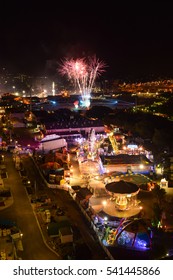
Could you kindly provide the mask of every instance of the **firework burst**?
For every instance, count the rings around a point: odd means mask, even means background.
[[[97,77],[101,75],[105,70],[106,64],[102,61],[101,61],[94,56],[95,57],[89,57],[88,60],[86,58],[70,59],[66,59],[61,63],[59,71],[61,75],[65,76],[65,75],[71,80],[74,82],[75,86],[79,91],[82,97],[83,102],[85,107],[87,107],[90,105],[90,101],[91,93],[94,83]]]

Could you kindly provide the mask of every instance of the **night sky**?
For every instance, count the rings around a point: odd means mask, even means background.
[[[7,67],[10,71],[38,75],[45,73],[53,74],[56,70],[58,63],[66,57],[73,58],[96,55],[99,59],[104,61],[108,66],[103,76],[116,79],[155,77],[173,77],[173,16],[172,9],[169,2],[141,4],[141,3],[122,4],[116,4],[116,1],[104,1],[104,3],[97,1],[83,1],[79,6],[74,0],[69,7],[68,1],[51,1],[43,2],[39,5],[31,1],[13,1],[12,4],[2,4],[1,8],[0,29],[1,34],[0,47],[0,67]]]

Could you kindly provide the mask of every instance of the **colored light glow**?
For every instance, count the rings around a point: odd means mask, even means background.
[[[130,144],[126,146],[129,148],[127,149],[137,149],[138,147],[138,146],[134,144]]]
[[[78,88],[80,95],[81,93],[83,103],[82,104],[83,107],[89,107],[90,105],[91,92],[96,78],[101,75],[101,73],[105,71],[104,69],[106,65],[104,65],[106,64],[95,57],[89,57],[88,60],[86,58],[70,59],[65,59],[62,63],[60,67],[59,71],[61,75],[67,75],[69,79],[73,81],[76,88]]]
[[[150,248],[150,243],[147,234],[144,233],[140,234],[140,237],[137,236],[134,243],[135,234],[131,232],[123,231],[122,232],[118,239],[117,240],[118,244],[122,246],[125,246],[141,250],[145,249],[145,250]]]

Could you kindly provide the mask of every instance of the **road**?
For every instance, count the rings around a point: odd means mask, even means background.
[[[5,209],[0,212],[1,218],[4,218],[12,220],[16,222],[18,226],[21,230],[23,234],[23,247],[24,249],[20,257],[25,260],[54,260],[59,259],[57,255],[48,248],[44,242],[35,216],[32,208],[27,194],[25,188],[22,183],[18,171],[15,169],[13,160],[12,159],[12,154],[6,152],[5,157],[5,164],[7,169],[8,175],[8,179],[4,179],[4,184],[10,187],[14,199],[14,203],[10,207]]]

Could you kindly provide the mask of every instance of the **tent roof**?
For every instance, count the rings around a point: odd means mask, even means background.
[[[139,187],[135,184],[131,182],[127,182],[123,180],[119,180],[121,181],[112,182],[107,184],[105,187],[108,192],[120,194],[130,194],[135,193],[139,191]]]
[[[113,164],[142,164],[140,163],[147,164],[151,164],[151,161],[144,155],[133,155],[123,154],[119,154],[117,155],[109,156],[105,156],[105,159],[108,163]]]
[[[137,219],[136,219],[132,221],[128,221],[130,222],[126,224],[123,230],[125,230],[129,232],[138,233],[143,233],[148,231],[148,227],[152,226],[151,225],[150,222],[141,218]]]
[[[87,188],[80,188],[78,192],[77,193],[77,197],[83,199],[84,199],[88,196],[92,196],[92,195],[91,191]]]
[[[59,229],[59,230],[62,236],[68,235],[72,235],[72,230],[70,226],[66,226]]]
[[[58,223],[51,222],[53,223],[49,223],[47,228],[48,234],[49,236],[54,235],[52,236],[57,235],[59,234],[59,227]]]

